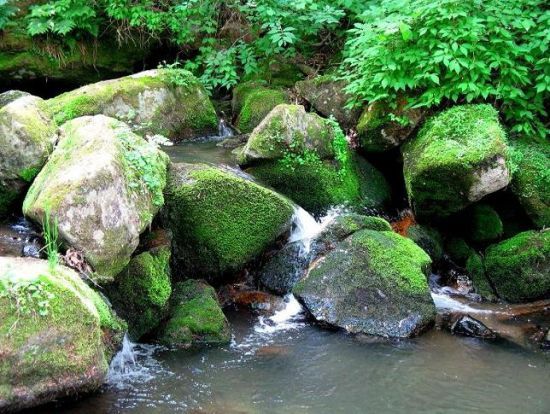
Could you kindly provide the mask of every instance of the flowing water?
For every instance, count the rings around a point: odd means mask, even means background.
[[[227,312],[232,331],[232,343],[222,347],[192,351],[174,350],[143,344],[134,344],[125,338],[122,351],[114,358],[104,391],[76,402],[40,408],[39,413],[86,414],[119,413],[298,413],[462,413],[466,412],[507,414],[512,413],[547,414],[550,410],[550,354],[519,347],[515,341],[492,341],[456,336],[436,328],[416,339],[390,341],[323,329],[308,320],[303,308],[291,294],[284,298],[284,306],[271,316],[232,311]],[[464,312],[500,327],[500,315],[521,310],[500,305],[482,306],[446,287],[435,287],[432,294],[439,313]],[[166,150],[174,161],[197,162],[235,166],[229,150],[219,147],[216,140],[179,144]],[[318,222],[301,208],[296,207],[290,241],[302,243],[302,254],[308,254],[312,239],[339,213],[335,209]],[[545,313],[546,327],[550,320]]]

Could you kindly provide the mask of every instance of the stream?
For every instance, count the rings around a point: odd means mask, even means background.
[[[491,341],[453,335],[445,330],[436,328],[417,338],[406,340],[386,340],[323,329],[308,319],[302,307],[292,295],[286,296],[282,307],[270,316],[234,310],[226,311],[232,330],[232,342],[225,346],[194,351],[175,351],[152,345],[135,344],[125,338],[123,350],[113,359],[107,383],[102,392],[75,402],[65,402],[60,406],[42,407],[33,412],[74,414],[123,413],[165,413],[172,412],[195,413],[366,413],[512,413],[547,414],[550,407],[550,359],[548,353],[524,347],[522,324],[550,324],[549,303],[537,304],[544,311],[535,318],[526,309],[517,326],[506,318],[518,309],[496,304],[480,304],[442,288],[431,290],[440,315],[456,312],[469,314],[498,330],[506,339]],[[218,146],[220,139],[197,141],[164,148],[173,161],[234,165],[229,149]],[[305,252],[309,250],[309,242],[330,217],[317,223],[305,210],[297,209],[291,241],[301,241]]]

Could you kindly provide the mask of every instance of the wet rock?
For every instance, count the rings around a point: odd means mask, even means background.
[[[86,259],[93,267],[96,272],[93,277],[97,283],[110,282],[128,263],[132,254],[138,245],[140,234],[150,225],[153,218],[163,203],[163,191],[166,180],[166,170],[168,156],[132,132],[125,123],[101,115],[90,117],[81,117],[65,123],[60,129],[59,143],[28,192],[23,205],[24,214],[38,223],[43,223],[47,212],[51,217],[51,222],[56,222],[60,237],[66,245],[84,253]]]
[[[159,339],[161,343],[180,348],[187,348],[195,345],[213,345],[226,343],[230,341],[230,330],[228,322],[219,305],[215,290],[204,281],[196,280],[189,280],[178,283],[174,286],[173,294],[170,300],[170,315],[160,334]]]
[[[359,141],[361,148],[368,152],[380,152],[387,151],[400,145],[408,139],[417,126],[424,118],[426,111],[422,109],[406,109],[406,99],[402,99],[397,103],[397,108],[393,109],[386,107],[384,103],[377,102],[370,104],[360,116],[357,126],[357,130]]]
[[[189,72],[178,69],[159,69],[142,72],[125,77],[87,85],[75,90],[65,93],[47,101],[48,106],[58,124],[62,123],[80,116],[102,114],[127,123],[132,127],[133,131],[141,135],[162,135],[174,141],[217,133],[218,123],[215,111],[202,84]]]
[[[15,202],[22,197],[24,193],[47,160],[48,155],[52,148],[55,140],[55,125],[46,110],[42,99],[19,91],[8,91],[0,95],[0,99],[4,104],[0,109],[0,218],[7,215],[14,206]]]
[[[27,243],[23,246],[22,255],[23,257],[40,258],[41,256],[41,252],[42,246],[41,246],[36,242],[29,242],[31,243]]]
[[[245,308],[250,310],[268,314],[272,314],[283,306],[283,299],[267,292],[256,290],[245,285],[224,285],[219,291],[219,296],[222,306],[225,307]]]
[[[263,187],[248,179],[243,178],[228,170],[200,164],[181,164],[171,164],[166,196],[166,205],[162,215],[165,227],[173,232],[173,246],[172,257],[175,271],[181,276],[192,275],[219,281],[225,276],[233,274],[241,270],[245,264],[257,257],[277,239],[289,230],[293,213],[293,208],[289,201],[273,191]]]
[[[0,412],[9,412],[31,407],[61,398],[98,390],[104,384],[110,360],[122,340],[126,325],[115,316],[100,296],[85,284],[75,272],[62,266],[52,268],[47,261],[27,258],[0,258],[0,391]]]
[[[456,335],[460,335],[480,338],[485,339],[496,339],[497,335],[491,330],[481,322],[473,318],[468,315],[463,315],[454,322],[451,327],[451,332]]]
[[[330,76],[320,76],[312,79],[297,82],[295,86],[297,93],[312,105],[315,110],[325,117],[333,116],[343,128],[349,128],[354,127],[360,115],[360,109],[349,109],[345,107],[350,97],[344,90],[346,86],[346,82],[332,80]]]
[[[536,299],[550,297],[550,230],[528,231],[520,233],[513,237],[491,246],[486,250],[485,259],[486,274],[494,286],[499,297],[511,302],[524,302]]]
[[[303,246],[299,241],[287,244],[271,258],[263,268],[260,273],[259,279],[263,286],[276,293],[282,295],[290,292],[294,286],[303,276],[310,260],[310,255],[303,255]]]
[[[411,241],[393,232],[385,231],[361,230],[338,244],[334,250],[312,263],[305,277],[294,287],[293,292],[318,321],[343,328],[349,332],[392,337],[410,337],[418,334],[433,324],[436,315],[435,308],[428,286],[427,279],[431,261],[428,255]]]
[[[438,231],[432,227],[415,224],[407,228],[406,236],[412,240],[424,250],[432,259],[435,262],[441,261],[443,258],[442,238]]]
[[[549,329],[541,344],[541,347],[546,350],[550,350],[550,331]]]
[[[499,123],[498,114],[494,108],[488,105],[465,105],[453,107],[428,120],[415,138],[403,146],[404,168],[405,181],[409,199],[417,216],[426,216],[445,217],[462,210],[470,204],[479,200],[485,196],[505,187],[510,182],[509,162],[505,134]]]
[[[476,252],[472,249],[465,264],[466,270],[474,288],[475,292],[485,299],[491,301],[496,301],[497,296],[488,278],[486,273],[484,261],[481,255]]]

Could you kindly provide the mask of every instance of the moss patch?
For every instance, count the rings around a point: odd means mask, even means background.
[[[503,233],[503,224],[499,215],[492,207],[486,204],[477,204],[470,209],[467,213],[468,238],[475,243],[482,243],[491,241],[499,238]]]
[[[242,107],[237,118],[236,127],[243,133],[249,133],[266,117],[269,112],[279,104],[283,104],[288,102],[288,97],[283,91],[270,89],[262,87],[257,87],[249,85],[244,85],[246,86],[236,92],[242,96]]]
[[[490,247],[486,250],[485,263],[487,275],[501,298],[513,302],[521,302],[550,296],[550,231],[526,231]]]
[[[465,267],[474,287],[476,293],[488,300],[492,301],[496,300],[496,295],[486,275],[483,259],[479,254],[472,250],[465,263]]]
[[[433,261],[440,261],[443,257],[442,238],[438,231],[432,227],[415,224],[411,226],[407,229],[407,237],[414,241],[419,246],[430,256]]]

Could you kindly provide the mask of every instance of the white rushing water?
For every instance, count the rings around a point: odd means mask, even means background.
[[[233,129],[229,126],[227,124],[223,118],[220,118],[218,125],[218,137],[221,137],[226,138],[234,136],[234,134]]]
[[[475,314],[482,314],[494,312],[493,310],[484,309],[480,309],[472,306],[459,300],[454,298],[447,293],[440,293],[432,292],[431,295],[436,307],[438,311],[448,311],[464,313]]]
[[[337,208],[330,209],[325,216],[322,217],[320,221],[315,220],[315,218],[305,210],[297,205],[294,210],[292,231],[288,242],[300,242],[302,246],[302,250],[301,253],[306,255],[309,254],[311,247],[311,243],[326,227],[329,223],[342,213],[341,209]]]

